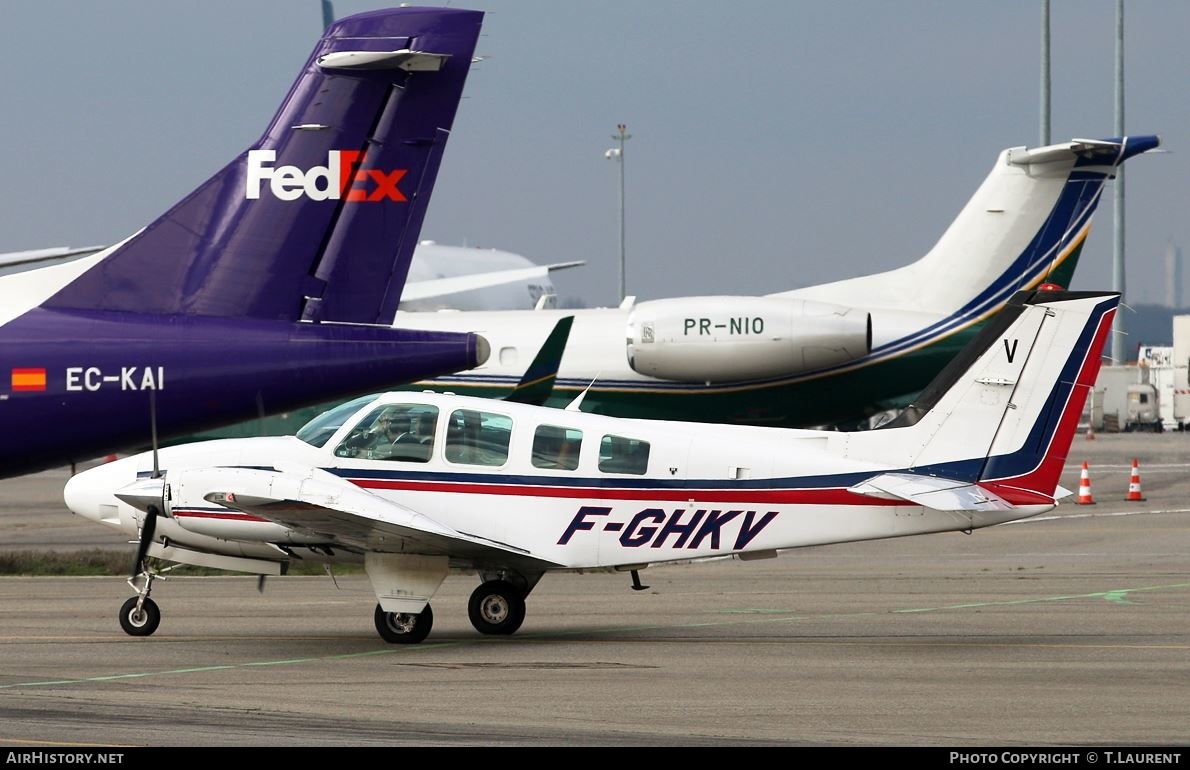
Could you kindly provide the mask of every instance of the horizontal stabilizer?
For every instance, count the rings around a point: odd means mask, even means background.
[[[1008,162],[1015,165],[1031,165],[1066,160],[1072,156],[1076,156],[1085,160],[1097,160],[1109,165],[1117,165],[1133,155],[1145,152],[1160,145],[1160,138],[1154,135],[1146,135],[1111,139],[1099,140],[1075,138],[1065,143],[1036,148],[1014,148],[1008,151]]]
[[[401,303],[414,301],[429,300],[469,291],[493,287],[515,282],[547,277],[551,271],[584,265],[585,261],[575,261],[542,266],[494,271],[467,275],[412,282],[407,284],[401,296]]]
[[[885,499],[905,501],[940,511],[978,511],[1011,510],[1016,507],[999,496],[976,484],[944,478],[901,473],[887,473],[868,479],[852,487],[848,491],[857,494]]]
[[[318,65],[324,69],[400,69],[411,72],[416,71],[439,71],[450,57],[450,54],[438,54],[406,49],[388,52],[346,51],[331,53],[319,58]]]

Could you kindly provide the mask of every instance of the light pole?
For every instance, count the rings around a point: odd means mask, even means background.
[[[607,150],[604,154],[604,158],[617,160],[619,167],[619,199],[620,207],[619,230],[619,246],[620,252],[619,275],[620,303],[626,298],[626,266],[625,233],[625,180],[624,157],[624,142],[631,138],[631,134],[626,133],[626,124],[617,124],[618,133],[611,137],[618,142],[618,147]]]
[[[1123,166],[1116,169],[1114,196],[1113,290],[1121,294],[1121,302],[1125,302],[1125,178]],[[1116,136],[1124,137],[1124,93],[1124,0],[1117,0],[1116,26],[1115,89],[1115,118]],[[1117,311],[1113,325],[1111,354],[1112,364],[1125,365],[1129,354],[1125,342],[1126,332],[1124,314]]]

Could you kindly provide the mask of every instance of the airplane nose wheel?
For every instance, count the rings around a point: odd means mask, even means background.
[[[496,580],[483,583],[472,593],[468,605],[469,617],[474,627],[481,633],[492,635],[510,635],[516,632],[523,623],[526,612],[525,599],[520,589],[508,582]]]
[[[414,644],[422,642],[428,635],[432,627],[433,621],[433,613],[428,603],[420,614],[385,612],[378,603],[374,614],[375,626],[380,636],[389,643],[402,644]]]
[[[122,606],[119,613],[119,623],[126,634],[134,636],[149,636],[157,630],[161,617],[160,611],[157,605],[149,596],[154,581],[158,576],[147,568],[140,575],[144,580],[143,586],[138,588],[135,575],[126,582],[136,591],[137,595],[127,600]]]
[[[122,628],[127,634],[134,636],[148,636],[154,633],[158,627],[161,619],[160,611],[156,603],[148,597],[144,597],[142,602],[141,597],[131,597],[121,607],[119,615],[119,621]]]

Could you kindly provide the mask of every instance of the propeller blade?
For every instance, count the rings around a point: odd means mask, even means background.
[[[141,534],[136,557],[133,567],[132,577],[139,575],[146,558],[149,547],[153,540],[159,510],[157,505],[149,505],[146,510],[146,515],[141,530]]]
[[[156,410],[156,389],[154,388],[149,391],[150,408],[152,456],[153,464],[153,470],[151,478],[157,479],[161,477],[158,460],[158,440]]]

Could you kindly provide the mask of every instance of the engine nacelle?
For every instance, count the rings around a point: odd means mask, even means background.
[[[872,336],[870,315],[865,311],[824,303],[786,298],[718,296],[647,301],[635,306],[629,317],[627,333],[627,354],[629,365],[638,373],[666,380],[697,382],[720,382],[798,374],[854,360],[870,353]]]

